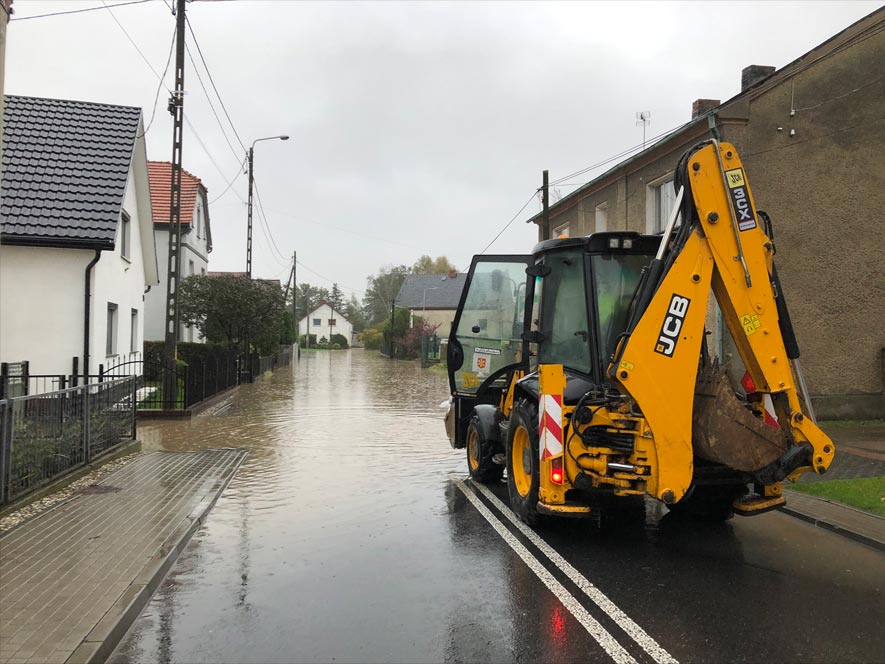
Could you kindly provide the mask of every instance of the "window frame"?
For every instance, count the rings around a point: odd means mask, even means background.
[[[662,217],[661,197],[662,189],[668,184],[672,185],[673,191],[673,200],[675,204],[675,171],[671,171],[648,182],[646,190],[646,234],[657,234],[662,232],[665,228],[668,219]]]
[[[595,206],[594,215],[594,224],[595,232],[606,232],[608,229],[607,219],[608,203],[607,201]],[[600,213],[602,213],[602,224],[600,224]]]
[[[123,259],[131,262],[131,217],[124,209],[121,212],[120,254]]]
[[[106,332],[106,357],[117,356],[118,318],[118,314],[119,308],[117,304],[112,302],[107,302],[107,309]]]
[[[138,351],[138,325],[139,311],[135,308],[131,308],[130,313],[130,352],[134,353]]]

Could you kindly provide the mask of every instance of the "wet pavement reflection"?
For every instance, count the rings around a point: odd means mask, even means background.
[[[246,446],[250,456],[113,656],[112,661],[211,662],[282,662],[595,661],[606,657],[601,647],[467,500],[454,483],[467,475],[463,452],[450,449],[441,423],[448,391],[445,374],[406,362],[390,362],[372,351],[305,352],[298,363],[241,390],[212,413],[186,422],[166,422],[139,427],[146,448],[174,450]],[[600,526],[568,520],[551,523],[542,536],[678,659],[695,660],[877,661],[882,659],[884,556],[778,513],[702,528],[671,519],[656,504],[639,502],[608,516]],[[596,616],[639,662],[649,659],[610,619]],[[504,483],[492,490],[506,504]]]

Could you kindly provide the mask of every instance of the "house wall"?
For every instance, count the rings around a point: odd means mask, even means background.
[[[31,374],[71,374],[73,357],[79,357],[79,370],[83,372],[83,349],[85,269],[96,254],[91,250],[8,246],[0,246],[0,298],[4,312],[0,320],[0,362],[29,361]],[[140,216],[131,169],[122,208],[130,215],[130,260],[122,257],[121,227],[118,225],[115,251],[103,251],[92,271],[92,291],[90,325],[90,371],[97,374],[100,363],[108,366],[120,359],[106,354],[107,316],[108,301],[117,304],[117,356],[128,354],[130,349],[131,309],[138,310],[136,336],[139,353],[143,337],[145,272],[139,224]]]
[[[152,289],[146,296],[147,317],[145,329],[145,339],[155,341],[165,340],[165,313],[168,261],[168,224],[154,224],[154,232],[160,275],[160,284]],[[201,195],[198,199],[190,225],[182,227],[181,268],[183,278],[190,276],[190,261],[194,264],[193,274],[198,275],[208,272],[208,231],[205,201]],[[180,334],[180,341],[206,342],[196,329],[182,324]]]
[[[103,364],[107,367],[122,361],[132,352],[141,354],[144,336],[145,306],[144,302],[145,274],[140,233],[136,232],[141,222],[131,169],[122,208],[130,215],[130,256],[128,260],[122,256],[121,225],[118,225],[114,250],[102,252],[101,258],[93,270],[93,295],[91,311],[91,373],[98,373],[99,364]],[[107,307],[109,302],[117,304],[116,353],[108,355],[106,351],[108,316]],[[136,337],[134,351],[130,345],[131,313],[133,309],[137,311]],[[81,275],[79,281],[84,283]],[[80,300],[82,311],[82,294]]]
[[[453,309],[428,310],[414,309],[411,311],[412,315],[423,318],[429,325],[440,325],[437,329],[436,334],[441,338],[448,338],[451,330],[451,325],[457,311]]]
[[[885,102],[885,32],[880,32],[817,62],[798,74],[750,98],[746,136],[737,146],[745,163],[757,206],[771,214],[774,227],[778,269],[802,353],[803,366],[819,417],[885,417],[882,356],[885,345],[885,283],[881,256],[885,241],[885,169],[882,165],[882,149],[885,144],[885,125],[881,118]]]
[[[83,355],[83,325],[85,268],[94,257],[94,251],[88,250],[24,247],[0,245],[0,301],[3,305],[0,320],[0,362],[29,361],[31,374],[71,374],[73,358]]]
[[[330,334],[340,334],[344,336],[348,339],[348,344],[350,344],[353,338],[353,327],[351,323],[340,314],[335,312],[330,306],[324,304],[313,311],[306,317],[300,320],[298,325],[299,337],[306,334],[309,326],[310,334],[316,335],[317,341],[323,337],[330,338]],[[312,320],[318,317],[321,321],[320,326],[314,326]],[[330,318],[334,318],[336,322],[335,326],[331,327],[327,324]]]

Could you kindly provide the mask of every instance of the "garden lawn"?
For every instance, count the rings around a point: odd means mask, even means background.
[[[785,487],[792,490],[826,499],[835,501],[885,517],[885,475],[880,477],[793,484]]]

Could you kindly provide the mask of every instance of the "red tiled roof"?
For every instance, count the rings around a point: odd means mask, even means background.
[[[170,213],[170,197],[171,163],[167,162],[148,161],[149,180],[154,223],[168,224]],[[182,168],[181,222],[183,226],[191,223],[199,191],[201,180]]]

